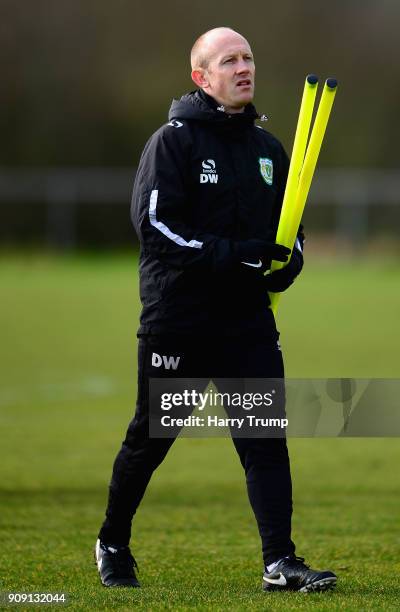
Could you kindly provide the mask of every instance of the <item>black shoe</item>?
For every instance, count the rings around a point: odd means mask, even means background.
[[[141,587],[136,577],[134,568],[138,569],[136,562],[130,551],[129,546],[118,547],[108,546],[104,544],[98,539],[96,543],[95,552],[95,562],[97,566],[102,584],[107,587]]]
[[[337,579],[336,575],[330,571],[320,571],[311,569],[304,562],[303,558],[294,556],[290,556],[281,560],[271,573],[266,570],[263,575],[263,582],[262,586],[264,591],[279,590],[291,590],[303,592],[318,591],[322,591],[330,589],[335,586]]]

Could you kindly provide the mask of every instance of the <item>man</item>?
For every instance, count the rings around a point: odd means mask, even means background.
[[[132,219],[141,243],[140,272],[142,311],[139,338],[137,409],[114,465],[105,520],[96,545],[96,558],[102,583],[106,586],[139,586],[134,570],[136,565],[129,548],[132,520],[154,470],[162,462],[174,438],[149,438],[149,378],[162,376],[168,378],[284,378],[283,364],[274,317],[268,306],[268,291],[280,292],[288,288],[302,268],[302,232],[288,264],[283,269],[266,275],[272,259],[287,262],[290,250],[274,243],[288,170],[288,159],[279,141],[253,123],[258,116],[253,104],[255,68],[251,47],[241,35],[228,28],[215,28],[198,38],[191,52],[192,78],[199,90],[172,102],[168,122],[150,138],[141,157],[132,197]],[[311,570],[295,553],[291,535],[292,500],[289,461],[285,438],[258,438],[233,438],[245,474],[249,499],[258,524],[265,568],[263,589],[325,590],[337,582],[333,572]],[[176,370],[166,367],[172,358],[176,366]],[[167,357],[164,365],[159,356]]]

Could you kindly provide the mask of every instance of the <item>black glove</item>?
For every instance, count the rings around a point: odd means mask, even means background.
[[[293,283],[295,279],[300,273],[303,267],[303,259],[302,250],[304,242],[304,236],[301,225],[299,231],[297,238],[289,263],[284,267],[269,274],[264,277],[266,290],[273,292],[283,292]]]
[[[284,246],[263,240],[255,239],[251,239],[246,241],[239,241],[234,243],[234,250],[235,256],[238,262],[254,262],[258,263],[257,260],[273,259],[282,262],[286,262],[290,253],[290,249]]]

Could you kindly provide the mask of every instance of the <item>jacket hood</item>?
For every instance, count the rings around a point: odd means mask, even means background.
[[[187,119],[212,122],[215,122],[219,124],[227,122],[231,124],[233,119],[235,124],[248,125],[253,123],[259,116],[253,104],[246,105],[244,112],[230,115],[226,113],[223,106],[219,104],[216,100],[201,90],[197,90],[183,95],[179,100],[173,99],[168,116],[169,120],[178,119]]]

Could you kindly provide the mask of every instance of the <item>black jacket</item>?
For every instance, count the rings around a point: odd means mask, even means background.
[[[145,146],[136,175],[132,199],[132,220],[141,244],[140,265],[140,293],[143,307],[139,335],[169,333],[224,335],[241,334],[278,337],[261,270],[235,262],[234,241],[254,238],[269,239],[276,233],[288,170],[288,158],[280,142],[269,133],[253,123],[258,116],[253,104],[247,105],[244,113],[229,115],[213,99],[200,90],[173,101],[169,114],[169,121],[152,136]]]

